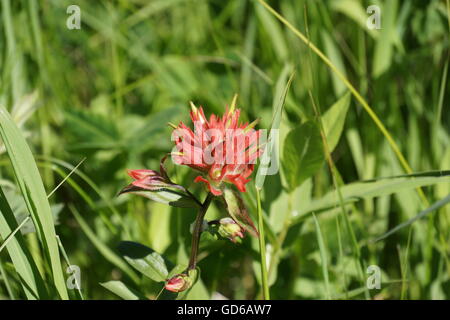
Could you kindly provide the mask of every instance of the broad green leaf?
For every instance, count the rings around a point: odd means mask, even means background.
[[[30,149],[21,133],[7,111],[2,106],[0,109],[0,133],[9,156],[18,184],[26,203],[29,212],[37,229],[38,235],[42,243],[44,251],[52,270],[53,282],[59,295],[63,299],[68,299],[68,296],[60,259],[53,218],[49,202],[35,161]]]
[[[333,151],[337,145],[343,131],[344,126],[347,113],[349,108],[350,102],[350,93],[346,93],[343,97],[340,98],[337,102],[332,105],[330,109],[325,112],[322,118],[322,121],[327,141],[329,152]]]
[[[48,298],[47,292],[44,283],[35,263],[26,245],[25,240],[21,233],[17,232],[14,236],[9,239],[6,248],[17,273],[20,276],[22,285],[27,298],[28,300],[39,299],[43,299]],[[18,225],[10,206],[1,188],[0,189],[0,236],[4,242],[12,232],[17,229]]]
[[[324,159],[323,145],[318,127],[313,122],[309,121],[301,125],[290,131],[286,138],[283,153],[283,160],[282,165],[285,177],[288,184],[289,190],[293,190],[307,179],[316,173],[322,166]]]
[[[167,268],[166,263],[163,257],[153,250],[141,244],[129,241],[124,241],[119,244],[118,249],[120,253],[130,265],[147,277],[155,281],[160,282],[164,282],[168,277],[169,272]]]
[[[143,299],[141,295],[137,293],[136,293],[127,287],[123,282],[119,281],[109,281],[104,283],[100,283],[103,287],[107,289],[121,298],[125,300],[139,300]]]

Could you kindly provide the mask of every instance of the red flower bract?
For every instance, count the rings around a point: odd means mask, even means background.
[[[222,118],[212,114],[208,121],[202,108],[197,108],[191,103],[192,110],[190,114],[194,127],[194,132],[181,121],[174,131],[173,138],[176,145],[176,152],[172,152],[172,157],[175,163],[188,166],[203,173],[195,178],[194,182],[204,182],[212,194],[221,196],[223,183],[232,183],[242,192],[246,191],[245,185],[251,180],[247,178],[252,174],[256,160],[262,153],[263,149],[259,143],[261,131],[253,129],[257,122],[239,124],[240,110],[233,107],[227,108]]]
[[[165,285],[165,289],[172,292],[176,292],[176,293],[184,291],[190,288],[191,284],[191,280],[188,275],[184,274],[179,274],[167,280],[166,284]]]

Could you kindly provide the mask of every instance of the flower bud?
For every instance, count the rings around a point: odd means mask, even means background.
[[[165,289],[172,292],[176,292],[176,293],[184,291],[190,288],[192,282],[188,275],[184,274],[179,274],[167,280],[167,282],[165,286]]]
[[[227,218],[223,218],[219,221],[220,225],[218,229],[218,232],[222,237],[230,239],[232,242],[236,243],[237,238],[243,238],[243,229],[232,219],[228,217]]]
[[[204,232],[209,230],[209,225],[207,220],[203,220],[202,225],[200,229],[201,232]],[[189,228],[191,234],[193,234],[195,226],[195,220],[192,224],[191,222],[190,228],[190,230]]]

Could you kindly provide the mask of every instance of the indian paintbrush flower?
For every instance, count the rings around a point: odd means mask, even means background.
[[[197,255],[201,233],[209,228],[203,219],[214,197],[221,197],[231,218],[222,218],[217,225],[217,231],[219,235],[234,242],[243,237],[246,230],[255,237],[259,235],[250,217],[239,193],[246,191],[246,184],[250,181],[249,177],[254,170],[256,161],[262,154],[264,150],[260,142],[262,131],[253,129],[259,121],[254,121],[250,124],[239,122],[240,110],[235,108],[236,100],[236,95],[229,109],[227,108],[222,118],[213,114],[207,120],[202,107],[198,108],[192,103],[190,115],[193,125],[193,130],[180,121],[178,126],[170,124],[174,130],[172,136],[175,146],[171,153],[174,164],[185,165],[200,173],[193,181],[198,182],[203,182],[209,191],[205,200],[201,202],[184,187],[171,181],[164,166],[165,156],[161,161],[159,171],[143,169],[137,170],[129,170],[128,174],[134,180],[119,193],[135,193],[149,198],[155,201],[168,204],[172,206],[194,208],[198,209],[197,217],[192,228],[192,245],[188,268],[186,272],[177,275],[167,280],[165,287],[168,291],[179,292],[189,289],[194,280],[187,274],[196,270]]]
[[[202,107],[198,108],[191,103],[190,117],[194,125],[194,132],[182,122],[175,128],[173,136],[176,146],[176,151],[171,154],[175,163],[188,166],[202,173],[195,178],[194,182],[204,182],[211,193],[217,196],[222,195],[224,183],[230,183],[235,185],[239,191],[246,192],[246,184],[251,180],[247,178],[252,174],[256,160],[262,153],[263,149],[259,143],[261,130],[254,130],[257,120],[250,124],[239,122],[240,110],[235,108],[233,103],[230,109],[226,109],[225,114],[221,117],[212,114],[207,121]]]

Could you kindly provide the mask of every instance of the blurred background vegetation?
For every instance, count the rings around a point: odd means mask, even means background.
[[[271,122],[276,93],[295,70],[295,76],[287,97],[281,135],[303,122],[315,118],[309,90],[323,113],[346,92],[346,87],[292,32],[285,27],[256,0],[116,0],[112,1],[64,0],[1,0],[0,8],[0,104],[7,108],[23,132],[36,157],[48,193],[83,159],[87,158],[70,179],[62,185],[50,199],[58,224],[56,228],[71,263],[80,266],[83,295],[89,299],[113,299],[118,298],[99,284],[111,280],[118,280],[154,299],[163,285],[140,277],[118,256],[117,246],[121,240],[135,241],[150,247],[178,265],[187,263],[190,245],[189,227],[195,217],[195,211],[172,208],[134,196],[115,197],[119,190],[130,182],[125,169],[157,168],[163,155],[173,149],[167,122],[187,121],[189,100],[204,106],[206,113],[222,113],[235,93],[239,94],[238,104],[246,121],[261,118],[260,128],[268,128]],[[400,147],[414,172],[450,169],[450,121],[448,76],[449,38],[448,1],[279,0],[267,2],[305,34],[307,24],[309,37],[344,74],[373,108]],[[276,254],[270,277],[272,299],[326,298],[330,291],[332,298],[429,299],[450,299],[450,209],[445,207],[382,241],[367,246],[367,241],[380,235],[424,209],[414,188],[357,202],[349,212],[360,254],[352,250],[350,235],[343,228],[343,221],[336,218],[338,210],[329,210],[317,216],[323,235],[324,248],[320,248],[312,215],[294,225],[288,221],[286,195],[278,175],[267,178],[263,195],[263,208],[272,234],[287,234],[282,248],[269,245],[269,254]],[[223,296],[232,299],[251,299],[261,297],[257,240],[247,236],[241,244],[214,240],[204,236],[200,256],[201,280],[190,293],[190,298],[201,299]],[[332,155],[344,184],[405,173],[382,134],[359,104],[352,100],[340,141]],[[325,162],[323,168],[303,185],[296,198],[294,211],[333,190],[332,178]],[[26,211],[9,165],[8,154],[1,147],[1,184],[19,221]],[[1,254],[0,298],[9,298],[9,289],[22,298],[19,281],[7,254],[4,250]],[[365,290],[366,272],[358,273],[356,259],[365,265],[378,265],[382,271],[381,290]],[[36,235],[31,224],[21,230],[39,268],[45,269]],[[192,183],[195,174],[183,168],[169,166],[173,176],[198,195],[202,188]],[[372,4],[380,5],[382,30],[368,30],[366,8]],[[66,26],[67,6],[77,4],[81,10],[81,30],[69,30]],[[450,194],[449,182],[423,189],[430,204]],[[255,218],[253,186],[246,199],[251,215]],[[208,219],[224,215],[219,204],[208,212]],[[324,279],[324,250],[328,279]]]

